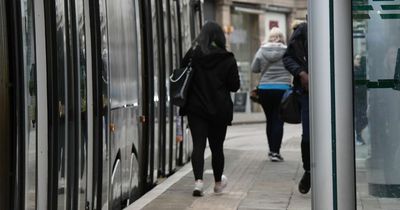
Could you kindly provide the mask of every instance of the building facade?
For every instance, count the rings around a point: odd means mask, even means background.
[[[228,48],[234,53],[238,63],[239,71],[241,78],[241,88],[239,92],[235,94],[235,111],[240,112],[246,112],[261,111],[260,106],[250,103],[248,92],[257,86],[260,74],[252,74],[250,70],[251,63],[254,56],[261,43],[268,37],[269,30],[274,27],[279,27],[288,39],[292,31],[291,26],[294,20],[305,20],[307,12],[307,0],[213,0],[204,0],[204,17],[205,21],[209,20],[213,20],[219,23],[223,28],[227,36]]]

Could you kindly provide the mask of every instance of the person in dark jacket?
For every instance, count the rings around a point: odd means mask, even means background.
[[[223,175],[224,163],[223,142],[224,142],[228,125],[230,125],[233,118],[233,103],[231,99],[230,92],[235,92],[240,88],[240,83],[237,64],[233,54],[226,50],[226,41],[224,33],[220,26],[214,22],[207,22],[203,27],[199,35],[196,39],[196,46],[190,49],[186,54],[182,62],[182,66],[186,66],[191,61],[194,72],[188,93],[187,103],[180,110],[180,115],[187,115],[189,125],[193,139],[192,165],[195,178],[195,187],[193,192],[193,196],[203,196],[203,190],[204,153],[207,137],[212,154],[212,165],[215,183],[214,192],[221,193],[227,184],[227,178]]]
[[[310,151],[309,108],[308,83],[309,79],[308,74],[308,60],[307,23],[302,23],[297,26],[292,35],[289,42],[287,50],[283,57],[283,62],[285,67],[294,77],[293,84],[293,88],[296,92],[300,93],[299,101],[301,108],[302,133],[301,147],[302,159],[303,163],[303,167],[305,171],[303,176],[299,183],[299,191],[304,194],[308,193],[310,189],[311,185],[310,166]]]
[[[354,109],[355,119],[354,117],[355,123],[356,139],[355,144],[358,146],[364,145],[365,143],[364,139],[363,139],[361,134],[363,129],[367,126],[368,122],[367,111],[367,85],[354,85]],[[366,80],[366,72],[365,63],[366,65],[365,57],[362,57],[358,54],[354,56],[353,64],[354,62],[354,76],[355,80],[359,80],[361,81]]]

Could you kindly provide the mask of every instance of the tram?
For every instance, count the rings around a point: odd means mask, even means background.
[[[95,1],[74,0],[0,0],[0,151],[0,202],[3,209],[123,209],[157,184],[158,179],[169,176],[190,160],[191,146],[191,136],[185,120],[178,116],[177,109],[171,103],[169,95],[169,76],[173,69],[179,67],[181,59],[198,33],[202,24],[202,2],[198,0],[102,0]],[[182,142],[175,141],[177,133],[184,136]]]

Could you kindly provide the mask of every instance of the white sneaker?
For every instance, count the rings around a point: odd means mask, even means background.
[[[282,156],[278,153],[272,153],[272,155],[270,157],[270,161],[275,162],[283,162],[284,160]]]
[[[193,196],[194,196],[198,197],[203,196],[203,185],[204,185],[202,180],[196,180],[195,182],[195,186],[193,192]]]
[[[218,194],[222,193],[222,192],[226,187],[228,183],[227,177],[224,175],[222,175],[221,178],[221,182],[217,184],[216,182],[214,189],[214,193]]]

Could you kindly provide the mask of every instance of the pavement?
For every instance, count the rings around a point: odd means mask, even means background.
[[[239,113],[234,113],[233,118],[232,124],[235,125],[246,124],[265,123],[266,119],[264,113],[264,112],[243,113],[238,112]]]
[[[205,195],[201,197],[192,197],[194,181],[191,164],[187,164],[173,175],[164,181],[127,208],[128,210],[139,209],[152,210],[159,209],[190,210],[195,209],[208,210],[227,210],[231,209],[248,210],[311,210],[311,193],[304,195],[298,192],[297,186],[303,172],[301,161],[300,146],[301,126],[285,124],[281,153],[285,160],[284,162],[270,162],[267,157],[268,147],[265,131],[265,118],[263,113],[247,114],[235,114],[233,126],[229,126],[224,146],[225,160],[225,168],[224,173],[228,178],[228,186],[220,196],[213,193],[214,184],[211,164],[210,151],[206,149],[204,179]]]
[[[204,197],[193,197],[192,192],[194,185],[194,179],[191,164],[187,164],[165,180],[160,180],[160,184],[129,206],[127,210],[141,209],[150,210],[196,210],[237,210],[311,210],[311,192],[304,195],[299,193],[297,187],[303,173],[300,150],[301,125],[295,125],[285,124],[281,153],[285,160],[284,162],[270,162],[267,157],[268,146],[265,131],[265,117],[263,113],[234,113],[233,125],[228,127],[227,137],[224,145],[225,161],[225,169],[224,173],[228,178],[228,186],[223,194],[217,195],[212,192],[214,186],[211,165],[210,151],[206,148],[205,157],[205,170],[204,174],[205,192]],[[366,145],[356,147],[356,162],[357,210],[400,210],[400,198],[392,198],[374,197],[369,194],[367,176],[366,161],[370,154],[369,132],[367,127],[363,132],[363,136],[368,140]]]

